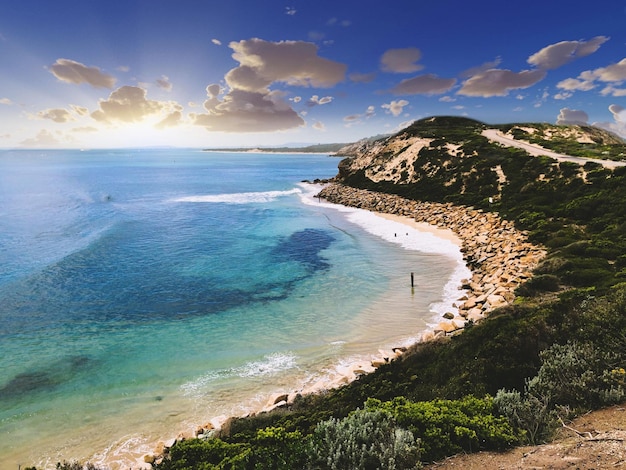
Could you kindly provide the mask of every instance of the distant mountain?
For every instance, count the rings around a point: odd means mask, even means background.
[[[316,144],[297,147],[295,146],[267,147],[250,147],[228,148],[212,148],[202,149],[205,151],[240,152],[258,152],[281,153],[335,153],[340,149],[346,146],[346,143],[331,143],[329,144]]]

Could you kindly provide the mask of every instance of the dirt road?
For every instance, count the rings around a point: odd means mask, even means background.
[[[527,151],[530,155],[537,156],[543,155],[561,161],[568,161],[583,165],[588,162],[593,162],[601,164],[605,167],[611,169],[622,166],[626,166],[626,162],[622,162],[614,161],[571,156],[557,153],[536,145],[510,138],[504,135],[501,131],[494,129],[487,129],[482,132],[482,135],[493,141],[497,142],[503,145],[517,147]]]

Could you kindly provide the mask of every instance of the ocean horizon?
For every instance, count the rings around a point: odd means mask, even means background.
[[[301,181],[329,178],[337,173],[338,158],[317,154],[231,153],[169,148],[102,150],[0,151],[0,440],[1,470],[33,465],[52,469],[57,461],[76,459],[123,469],[153,450],[157,443],[204,424],[218,416],[236,416],[261,409],[272,392],[298,390],[321,380],[354,361],[368,361],[381,349],[414,343],[458,299],[460,280],[469,274],[456,244],[362,210],[329,204],[314,197],[321,187]],[[410,272],[415,274],[415,288],[410,288]]]

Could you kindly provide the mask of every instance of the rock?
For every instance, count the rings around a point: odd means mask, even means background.
[[[454,314],[449,312],[447,312],[443,315],[443,319],[444,318],[448,320],[450,320],[454,318]]]
[[[155,462],[157,457],[156,456],[151,454],[148,454],[143,457],[143,460],[145,463],[152,464]]]

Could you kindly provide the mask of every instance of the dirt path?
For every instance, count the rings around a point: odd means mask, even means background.
[[[487,452],[455,456],[440,462],[425,466],[425,470],[515,470],[519,469],[530,470],[551,470],[572,469],[583,470],[626,469],[626,403],[590,413],[576,419],[566,427],[562,427],[553,443],[537,446],[529,446],[519,447],[503,453]]]
[[[626,166],[626,162],[577,157],[561,154],[551,151],[540,146],[517,140],[506,136],[496,129],[487,129],[482,132],[482,135],[493,141],[497,142],[503,145],[517,147],[527,151],[530,155],[537,156],[543,155],[561,161],[568,161],[583,165],[588,162],[593,162],[601,164],[605,167],[612,169],[617,167]]]

